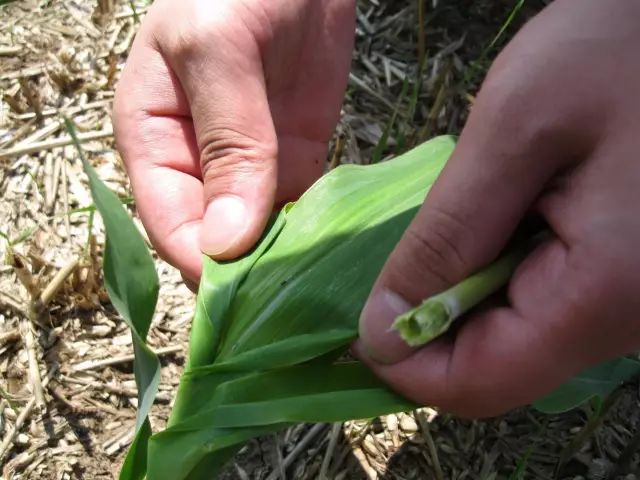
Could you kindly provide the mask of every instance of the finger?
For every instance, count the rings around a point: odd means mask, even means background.
[[[199,285],[191,280],[183,274],[182,277],[183,281],[188,289],[192,292],[197,294],[198,289]]]
[[[545,77],[538,79],[526,68],[513,64],[521,61],[507,50],[496,62],[480,92],[454,153],[428,195],[418,214],[389,258],[363,311],[360,322],[360,336],[367,351],[379,361],[394,362],[412,353],[390,328],[394,318],[426,298],[454,284],[491,262],[505,246],[527,210],[531,208],[552,176],[584,156],[593,144],[592,133],[601,122],[595,113],[576,106],[583,103],[574,98],[546,94],[550,80]],[[536,116],[538,110],[545,113]]]
[[[509,289],[510,308],[494,308],[469,316],[462,325],[453,341],[437,341],[417,351],[406,359],[391,365],[382,365],[363,355],[364,359],[377,374],[403,395],[423,405],[435,405],[449,412],[466,417],[485,417],[500,414],[512,408],[530,403],[559,385],[586,365],[600,360],[587,345],[593,344],[593,339],[581,338],[576,332],[585,331],[575,326],[592,318],[594,302],[587,296],[594,291],[587,287],[589,280],[577,269],[569,251],[559,240],[553,240],[539,247],[519,268]]]
[[[162,57],[149,41],[149,29],[145,23],[136,38],[117,90],[114,105],[114,124],[118,148],[123,157],[132,185],[138,212],[153,244],[162,257],[180,270],[184,276],[195,282],[199,280],[201,269],[201,258],[199,246],[200,223],[203,213],[199,159],[187,101],[171,71]]]
[[[454,342],[435,342],[394,365],[381,365],[363,356],[377,373],[400,392],[420,403],[440,406],[455,413],[472,417],[496,415],[514,407],[530,403],[553,389],[584,368],[638,350],[637,297],[634,289],[638,282],[638,263],[633,254],[638,236],[636,173],[633,167],[633,151],[638,147],[635,137],[615,134],[599,145],[581,166],[544,193],[536,206],[556,234],[555,238],[538,247],[517,269],[509,285],[507,297],[509,308],[491,308],[468,317],[457,330]],[[615,186],[604,190],[601,185]]]
[[[496,119],[482,120],[488,110],[480,98],[452,157],[430,191],[424,204],[387,261],[373,289],[361,316],[360,335],[364,345],[373,357],[381,361],[392,362],[405,357],[411,352],[390,328],[393,319],[424,299],[456,283],[493,260],[504,247],[523,216],[533,203],[557,167],[549,159],[558,159],[558,153],[551,148],[549,142],[522,141],[516,137],[518,132],[502,130],[509,127]]]
[[[274,204],[277,181],[277,141],[266,93],[266,87],[259,45],[250,28],[235,19],[232,2],[221,2],[181,16],[189,19],[189,25],[177,25],[175,29],[163,29],[158,36],[159,48],[174,70],[189,102],[200,158],[204,188],[203,192],[205,208],[201,229],[200,245],[203,252],[219,259],[230,259],[243,253],[253,246],[262,233]],[[176,8],[174,3],[166,3],[168,9]],[[188,8],[196,8],[191,3]]]

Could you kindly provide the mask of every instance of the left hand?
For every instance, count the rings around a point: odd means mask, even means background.
[[[218,260],[229,260],[248,252],[260,237],[274,207],[299,197],[322,173],[329,142],[337,122],[347,82],[355,27],[355,0],[158,0],[151,6],[137,34],[116,93],[114,105],[114,123],[117,141],[130,177],[138,213],[158,254],[179,270],[193,290],[199,281],[202,267],[202,252]]]

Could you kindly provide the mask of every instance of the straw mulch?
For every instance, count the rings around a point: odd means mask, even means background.
[[[111,306],[102,285],[100,269],[104,238],[79,161],[60,122],[63,113],[76,121],[88,156],[102,178],[121,196],[135,216],[129,185],[113,142],[110,115],[114,89],[139,22],[148,7],[144,1],[23,0],[0,8],[0,256],[0,440],[2,479],[115,479],[133,432],[136,403],[131,340],[126,327]],[[224,478],[251,479],[334,479],[443,479],[554,478],[559,463],[558,478],[632,478],[639,459],[633,454],[639,441],[636,386],[628,386],[615,398],[607,415],[599,418],[584,410],[547,418],[525,409],[488,421],[460,421],[429,409],[343,425],[299,425],[280,434],[252,441],[234,460]],[[389,0],[369,0],[359,2],[356,50],[344,109],[327,162],[329,168],[345,162],[365,163],[376,157],[386,158],[438,133],[459,133],[490,59],[526,19],[544,6],[544,0],[529,0],[493,48],[488,48],[516,1],[424,1],[400,2]],[[163,428],[183,364],[194,297],[182,283],[176,271],[157,258],[161,283],[160,302],[148,342],[163,359],[162,384],[152,418],[155,430]]]

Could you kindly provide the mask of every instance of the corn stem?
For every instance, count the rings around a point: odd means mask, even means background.
[[[421,304],[413,309],[397,317],[391,327],[398,331],[402,339],[410,346],[420,346],[425,344],[446,332],[455,320],[504,286],[508,282],[516,268],[525,255],[527,248],[521,247],[508,252],[486,268],[472,275],[456,285],[427,299]]]

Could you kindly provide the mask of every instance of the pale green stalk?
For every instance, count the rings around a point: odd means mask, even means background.
[[[517,248],[507,253],[489,266],[452,287],[427,299],[420,305],[396,318],[392,326],[400,335],[409,346],[419,346],[425,344],[446,332],[455,320],[504,286],[509,280],[526,252],[526,248]]]

